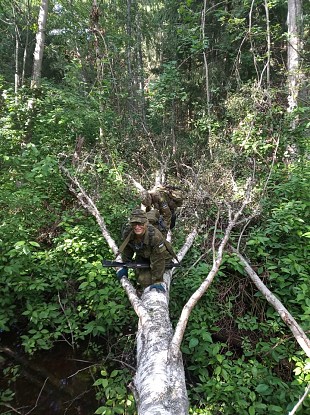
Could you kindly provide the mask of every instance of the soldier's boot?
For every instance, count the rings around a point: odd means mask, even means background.
[[[160,283],[157,283],[150,285],[149,288],[150,291],[154,289],[159,293],[161,292],[164,293],[166,292],[166,290],[162,284]]]

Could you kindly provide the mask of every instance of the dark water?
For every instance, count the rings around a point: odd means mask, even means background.
[[[92,415],[100,405],[95,396],[94,381],[94,373],[100,369],[97,363],[84,358],[80,353],[74,351],[65,343],[59,344],[50,351],[37,353],[31,358],[23,353],[21,348],[6,339],[0,338],[0,388],[2,392],[8,388],[15,393],[13,400],[6,402],[6,406],[0,405],[0,414],[45,415]],[[14,380],[14,369],[18,365],[18,373]]]

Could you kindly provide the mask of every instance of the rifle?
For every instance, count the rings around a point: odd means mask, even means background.
[[[146,268],[150,268],[150,263],[144,262],[145,263],[129,262],[120,262],[107,260],[103,260],[102,262],[102,266],[105,267],[122,267],[138,269]],[[172,263],[167,263],[165,267],[167,269],[171,269],[176,267],[180,267],[181,265],[180,263],[170,262]]]

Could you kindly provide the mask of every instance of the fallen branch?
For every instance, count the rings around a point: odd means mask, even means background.
[[[308,357],[310,357],[310,341],[303,330],[289,312],[284,306],[276,297],[265,285],[250,265],[246,260],[236,249],[232,248],[233,252],[237,255],[243,265],[246,272],[258,289],[263,295],[269,303],[273,306],[280,316],[281,318],[291,331],[294,337]]]
[[[310,383],[306,388],[304,393],[303,395],[296,404],[292,410],[293,411],[290,411],[288,415],[292,415],[296,413],[297,410],[301,405],[308,395],[310,391]]]
[[[113,253],[116,255],[118,254],[118,248],[114,240],[110,235],[108,231],[104,220],[93,201],[87,194],[79,182],[76,177],[72,177],[70,173],[64,166],[60,166],[60,170],[62,171],[69,181],[67,185],[71,193],[73,193],[83,207],[90,213],[94,216],[99,226],[103,236],[104,237]]]
[[[76,177],[72,177],[68,170],[64,167],[60,166],[61,170],[69,180],[68,186],[69,190],[73,193],[80,203],[88,212],[94,216],[101,230],[102,234],[109,246],[112,251],[116,257],[116,261],[120,256],[118,253],[118,247],[114,240],[110,235],[108,231],[104,220],[97,208],[93,200],[87,194],[79,182]],[[146,310],[143,306],[141,301],[138,297],[135,289],[127,278],[123,277],[121,283],[135,311],[139,318],[143,321],[148,318]]]
[[[217,254],[213,260],[213,266],[207,277],[196,291],[192,295],[188,301],[184,306],[176,327],[171,343],[171,353],[175,358],[180,352],[180,346],[182,341],[189,317],[193,309],[199,300],[204,294],[212,282],[218,271],[222,261],[224,249],[229,239],[231,231],[237,223],[245,208],[249,202],[251,194],[251,182],[249,181],[247,185],[246,196],[239,210],[232,216],[230,208],[229,209],[229,222],[222,240],[217,250]]]

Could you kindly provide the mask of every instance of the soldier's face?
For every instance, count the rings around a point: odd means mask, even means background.
[[[144,235],[144,234],[146,230],[146,224],[142,223],[132,223],[133,232],[137,235],[141,236]]]

